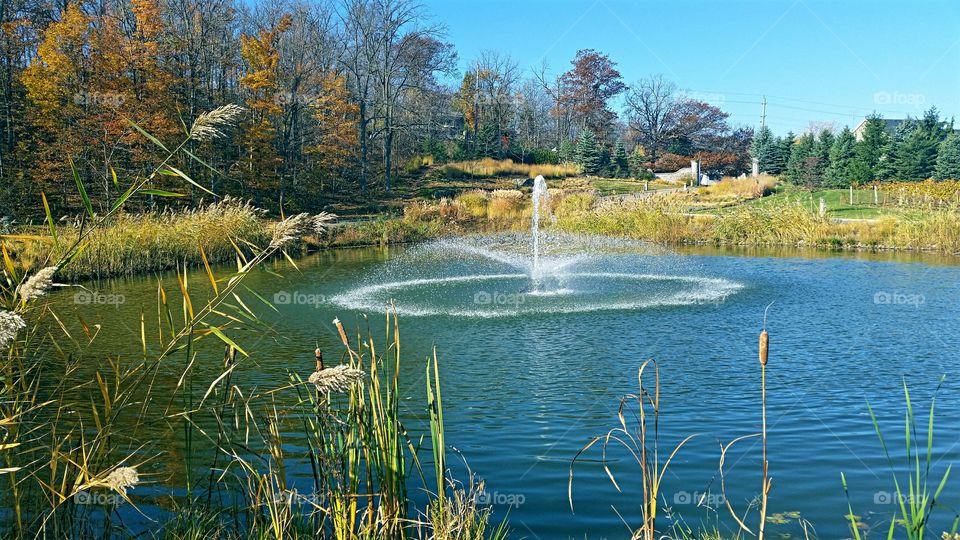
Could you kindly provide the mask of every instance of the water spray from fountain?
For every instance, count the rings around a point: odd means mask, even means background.
[[[549,210],[549,197],[547,185],[543,176],[536,176],[532,192],[532,203],[533,207],[531,232],[532,240],[532,265],[531,272],[532,290],[535,291],[539,290],[542,277],[542,271],[540,265],[540,225],[541,213],[546,214]]]
[[[743,287],[738,282],[684,271],[678,260],[650,244],[622,239],[555,233],[547,235],[539,227],[550,214],[550,203],[547,184],[541,175],[534,179],[532,194],[532,216],[530,234],[518,233],[442,238],[410,249],[368,279],[367,283],[333,296],[331,302],[347,309],[370,312],[391,304],[403,316],[426,316],[491,317],[581,313],[605,310],[640,310],[672,306],[696,306],[720,303]]]

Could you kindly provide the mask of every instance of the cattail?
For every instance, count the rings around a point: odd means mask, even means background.
[[[21,285],[18,290],[18,294],[24,303],[38,298],[46,294],[47,290],[52,286],[52,278],[54,273],[59,269],[55,266],[44,268],[38,271]]]
[[[341,364],[330,368],[319,370],[309,376],[308,382],[316,386],[317,391],[328,394],[332,392],[342,393],[348,391],[352,385],[363,380],[365,374],[363,370],[357,369],[345,364]]]
[[[343,344],[346,346],[349,346],[349,341],[345,332],[342,324],[337,317],[333,321],[333,323],[337,329]]]
[[[25,328],[26,324],[22,317],[13,312],[0,310],[0,351],[6,350],[11,342],[15,339],[17,334],[21,329]]]
[[[316,371],[318,372],[324,369],[323,361],[323,357],[321,349],[319,347],[315,349],[316,367]]]
[[[137,470],[133,467],[119,467],[113,471],[104,479],[103,484],[115,491],[122,494],[126,494],[126,490],[134,486],[139,482],[139,478]]]
[[[759,340],[759,359],[762,366],[766,366],[768,359],[768,348],[769,342],[768,333],[765,329],[760,333]]]
[[[223,137],[225,136],[223,130],[235,124],[237,119],[244,111],[243,107],[233,104],[229,104],[217,108],[199,115],[193,124],[190,131],[190,138],[199,141],[207,141]]]

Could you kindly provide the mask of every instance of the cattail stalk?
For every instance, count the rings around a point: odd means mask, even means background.
[[[761,366],[761,390],[762,412],[762,460],[763,482],[761,498],[760,521],[758,535],[758,540],[763,540],[764,536],[768,496],[770,485],[770,481],[768,477],[767,442],[766,415],[765,371],[768,360],[769,338],[768,333],[765,328],[761,332],[759,338],[759,359]]]

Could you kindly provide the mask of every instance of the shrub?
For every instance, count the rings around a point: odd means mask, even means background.
[[[489,202],[489,196],[485,191],[479,190],[473,190],[460,195],[457,199],[457,202],[465,211],[469,216],[476,217],[485,217],[487,214],[487,210]]]
[[[523,193],[517,190],[494,190],[491,194],[488,210],[488,217],[492,219],[518,218],[522,217],[525,204],[525,197]]]

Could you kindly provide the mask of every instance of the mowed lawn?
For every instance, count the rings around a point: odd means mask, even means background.
[[[808,191],[791,188],[787,188],[766,197],[746,201],[742,204],[747,206],[766,207],[802,203],[813,211],[818,211],[821,197],[825,202],[828,217],[858,219],[870,219],[888,215],[902,216],[911,212],[907,210],[889,206],[884,206],[884,201],[890,201],[891,195],[879,191],[878,196],[879,205],[874,205],[874,194],[872,189],[866,190],[854,190],[853,197],[853,205],[850,204],[850,191],[845,189],[835,189]],[[726,207],[718,210],[719,212],[730,211],[731,207]]]

